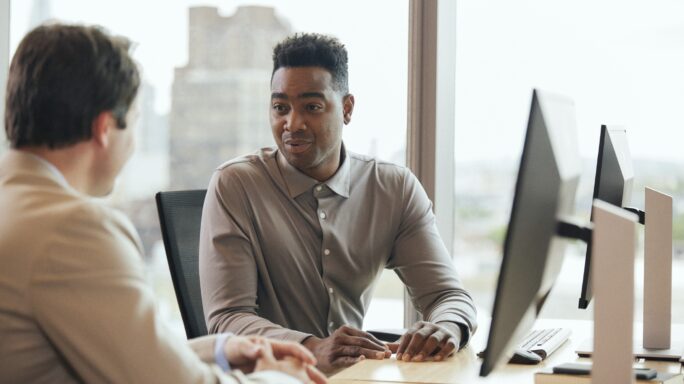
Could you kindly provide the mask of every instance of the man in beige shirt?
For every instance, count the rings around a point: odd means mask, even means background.
[[[342,142],[342,128],[351,121],[355,100],[348,90],[347,51],[335,38],[313,34],[291,36],[274,48],[274,65],[271,86],[270,121],[277,148],[266,148],[255,154],[234,159],[219,167],[209,185],[203,213],[200,240],[200,274],[204,308],[210,332],[232,332],[240,334],[258,334],[302,343],[314,353],[322,370],[329,372],[365,358],[385,358],[391,354],[387,347],[360,328],[378,276],[384,268],[393,269],[406,285],[413,301],[424,320],[414,325],[396,347],[398,359],[420,361],[431,355],[439,361],[467,343],[476,326],[474,305],[459,280],[451,259],[437,231],[430,201],[417,179],[408,169],[347,151]]]
[[[325,378],[311,365],[316,361],[306,349],[297,344],[223,334],[186,341],[175,337],[157,317],[153,293],[145,281],[139,239],[130,221],[95,198],[109,193],[116,177],[132,152],[133,142],[134,101],[139,85],[138,71],[127,51],[128,43],[120,38],[112,38],[98,28],[58,25],[40,26],[23,39],[12,60],[8,80],[5,127],[12,149],[0,161],[0,337],[0,381],[12,383],[218,383],[276,383],[325,382]]]

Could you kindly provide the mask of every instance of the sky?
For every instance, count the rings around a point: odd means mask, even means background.
[[[684,163],[684,2],[676,0],[635,1],[631,0],[463,0],[458,3],[456,51],[456,161],[463,163],[478,160],[518,159],[521,150],[532,88],[536,87],[566,95],[575,100],[580,153],[586,158],[595,158],[601,124],[620,124],[626,127],[633,157]],[[404,0],[351,0],[343,2],[298,0],[264,1],[126,0],[111,1],[53,0],[50,4],[54,15],[65,20],[102,24],[115,33],[128,36],[138,43],[135,55],[143,67],[144,75],[157,89],[156,110],[168,112],[173,68],[184,65],[187,59],[187,6],[219,4],[221,13],[227,17],[241,4],[273,5],[281,16],[289,21],[294,31],[311,31],[335,34],[347,45],[350,55],[350,87],[356,98],[356,108],[352,124],[345,129],[345,140],[352,150],[375,153],[389,159],[405,144],[408,19],[408,2]],[[11,42],[12,51],[28,27],[32,1],[12,1]]]
[[[668,0],[641,1],[585,0],[563,1],[536,0],[492,1],[460,1],[457,22],[456,117],[456,158],[461,161],[502,157],[517,157],[521,150],[532,88],[536,87],[568,96],[575,101],[580,154],[584,157],[596,159],[601,124],[621,124],[626,128],[633,157],[684,163],[684,2]]]

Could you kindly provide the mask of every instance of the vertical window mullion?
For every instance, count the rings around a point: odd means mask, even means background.
[[[445,0],[411,0],[409,15],[409,51],[407,152],[407,165],[420,180],[434,206],[439,232],[449,252],[453,251],[454,205],[454,127],[456,27],[456,2]],[[418,320],[419,316],[411,303],[407,292],[404,294],[404,326],[408,327]]]

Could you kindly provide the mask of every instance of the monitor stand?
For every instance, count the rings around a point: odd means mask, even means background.
[[[677,361],[684,363],[684,340],[681,335],[677,335],[677,339],[672,342],[671,331],[672,268],[672,197],[650,188],[646,188],[645,195],[645,209],[646,213],[644,247],[644,305],[642,337],[634,338],[634,357],[650,360]],[[576,353],[581,357],[590,357],[593,353],[593,339],[587,339],[577,348]]]
[[[672,197],[647,187],[645,193],[645,209],[646,215],[644,241],[644,292],[643,315],[643,348],[651,350],[669,350],[671,346],[671,317],[672,295],[672,253],[673,209]]]
[[[591,372],[591,381],[601,383],[634,383],[634,378],[632,370],[633,358],[631,349],[633,344],[634,308],[634,268],[635,260],[637,215],[597,199],[593,203],[594,225],[592,244],[593,281],[594,287],[594,345],[593,366]]]

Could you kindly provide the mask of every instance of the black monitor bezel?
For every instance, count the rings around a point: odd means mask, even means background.
[[[554,152],[559,149],[554,147],[554,142],[558,145],[558,130],[550,132],[547,119],[551,116],[545,116],[544,107],[549,100],[554,103],[559,100],[573,106],[573,120],[574,118],[574,103],[569,99],[544,92],[542,97],[546,102],[540,102],[540,98],[537,90],[534,90],[529,114],[529,118],[518,172],[515,186],[513,202],[504,244],[504,253],[497,282],[496,291],[496,297],[492,314],[492,321],[490,326],[486,350],[482,353],[483,359],[480,371],[480,376],[486,376],[494,369],[499,362],[501,350],[492,351],[492,341],[495,337],[495,332],[497,328],[494,324],[495,320],[502,316],[506,317],[501,299],[505,296],[504,289],[506,289],[504,281],[510,277],[513,266],[512,262],[517,262],[512,259],[513,235],[518,232],[514,230],[515,223],[520,220],[521,208],[524,199],[522,195],[526,187],[526,178],[538,176],[532,173],[535,167],[531,163],[533,154],[530,152],[538,153],[532,149],[534,137],[539,133],[532,129],[532,125],[539,121],[533,119],[534,114],[538,112],[540,120],[545,126],[546,131],[549,135],[548,139],[551,140],[551,151]],[[553,283],[543,292],[537,291],[537,296],[528,309],[530,316],[537,316],[540,310],[547,298],[551,290]],[[520,324],[525,323],[529,320],[526,314],[524,314],[517,326],[513,330],[508,343],[528,330],[526,325],[520,328]],[[576,182],[580,176],[579,165],[572,177],[557,175],[562,179],[560,183],[569,182],[571,177]],[[549,239],[549,247],[552,247],[553,236],[557,236],[557,227],[552,230],[554,234]],[[550,260],[549,255],[552,249],[548,248],[544,257],[546,260]],[[579,164],[579,156],[575,147],[573,151],[576,156],[575,162]],[[561,217],[556,216],[556,220],[555,224],[558,225],[563,221]],[[576,191],[576,184],[572,194],[574,206],[574,198]],[[547,266],[542,266],[546,272],[544,274],[548,273]],[[562,174],[562,170],[559,169],[556,171]],[[561,158],[556,157],[556,161]],[[561,214],[556,211],[556,215]],[[561,204],[560,200],[556,203]],[[553,156],[559,156],[557,153]],[[574,129],[574,123],[572,129]]]
[[[623,126],[602,124],[601,128],[596,166],[596,170],[592,200],[600,199],[599,195],[601,191],[602,184],[603,168],[608,141],[609,139],[613,149],[615,151],[621,148],[615,145],[610,137],[610,132],[615,132],[622,131],[626,136],[626,130]],[[582,287],[578,304],[578,309],[587,309],[593,297],[593,293],[591,289],[591,275],[592,253],[591,246],[588,246],[585,253],[585,263],[583,273]],[[618,167],[622,173],[623,183],[622,191],[620,191],[620,202],[614,201],[606,201],[609,203],[620,207],[638,215],[639,223],[645,224],[645,212],[639,209],[624,206],[625,190],[628,184],[624,174],[625,170],[624,166],[618,158],[617,163]],[[622,148],[625,152],[621,154],[629,154],[628,148]],[[590,219],[593,223],[593,207],[590,215]],[[627,160],[631,161],[628,155]],[[620,156],[617,152],[615,156]]]

